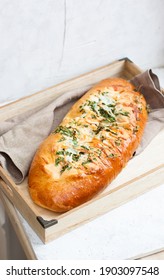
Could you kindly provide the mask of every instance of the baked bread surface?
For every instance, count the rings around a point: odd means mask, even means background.
[[[31,197],[36,204],[56,212],[64,212],[80,205],[89,200],[106,187],[118,174],[132,156],[139,144],[142,136],[147,118],[146,102],[142,94],[136,91],[134,86],[127,81],[120,78],[110,78],[102,81],[91,89],[80,99],[76,102],[60,124],[55,130],[40,146],[34,157],[29,173],[29,189]]]

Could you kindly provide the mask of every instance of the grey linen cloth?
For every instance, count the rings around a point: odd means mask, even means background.
[[[38,147],[41,143],[54,129],[61,121],[72,106],[87,90],[94,85],[89,85],[84,88],[80,88],[64,94],[49,104],[45,104],[44,107],[40,107],[13,118],[0,123],[0,162],[2,166],[9,174],[13,179],[15,183],[19,184],[23,181],[27,174],[33,157]],[[137,150],[138,155],[150,142],[153,138],[164,126],[164,98],[162,92],[161,94],[158,78],[151,70],[147,70],[147,71],[133,78],[131,81],[137,89],[141,91],[145,97],[152,110],[149,115],[149,119],[147,124],[141,144]]]
[[[0,164],[9,174],[12,178],[16,184],[20,184],[25,178],[28,173],[29,168],[33,157],[38,147],[41,143],[54,129],[58,125],[69,110],[76,101],[88,90],[94,85],[89,85],[89,86],[68,92],[55,100],[46,106],[37,108],[15,117],[4,121],[0,123]]]
[[[145,128],[143,137],[141,142],[136,152],[136,155],[140,154],[156,135],[163,129],[164,125],[164,96],[161,91],[158,77],[153,73],[151,69],[145,72],[134,77],[131,81],[135,86],[137,90],[139,90],[144,96],[147,102],[147,103],[150,107],[150,111],[148,121]]]

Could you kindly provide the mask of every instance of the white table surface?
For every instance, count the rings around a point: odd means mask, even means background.
[[[127,259],[153,251],[157,250],[164,247],[164,205],[163,201],[164,193],[164,185],[161,186],[145,194],[98,218],[72,231],[45,245],[40,240],[35,233],[23,218],[20,216],[23,226],[32,246],[37,258],[41,260],[56,260],[67,259],[71,260],[86,259]]]
[[[164,185],[162,185],[129,202],[103,215],[88,223],[83,225],[76,229],[45,245],[42,242],[24,219],[19,215],[23,228],[38,259],[44,260],[59,259],[109,259],[125,259],[132,258],[138,255],[164,248],[164,205],[163,201],[164,195]],[[153,69],[154,71],[159,77],[162,86],[164,83],[164,68]]]

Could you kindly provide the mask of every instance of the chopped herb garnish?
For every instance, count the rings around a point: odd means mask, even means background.
[[[104,128],[100,125],[99,125],[96,130],[92,130],[95,132],[96,135]]]
[[[69,156],[73,155],[72,154],[71,152],[67,151],[64,153]]]
[[[79,159],[80,155],[74,154],[72,156],[73,161],[76,161],[76,163]]]
[[[112,153],[107,156],[111,158],[115,157],[116,156]]]
[[[111,130],[110,132],[114,135],[118,135],[118,133]]]
[[[105,140],[106,138],[102,135],[100,138],[101,141]]]
[[[107,119],[110,117],[109,113],[105,110],[103,108],[99,108],[99,112],[101,116]]]
[[[54,132],[55,133],[59,133],[64,134],[64,135],[69,137],[73,137],[73,141],[72,139],[74,145],[76,146],[78,144],[77,139],[75,135],[78,134],[80,134],[78,130],[78,129],[70,127],[59,126]],[[58,141],[61,142],[61,139]]]
[[[64,137],[62,137],[57,141],[59,142],[61,142],[67,139],[63,136]]]
[[[58,152],[57,150],[56,155],[64,155],[65,151],[63,150],[59,151]]]
[[[83,107],[82,109],[81,107],[80,112],[82,113],[86,113],[86,112]]]
[[[60,133],[66,136],[68,136],[72,137],[74,133],[75,132],[70,129],[70,128],[62,126],[61,126],[57,127],[57,129],[53,132],[56,133]]]
[[[102,95],[108,94],[110,92],[101,92]]]
[[[89,148],[83,145],[81,147],[87,150],[89,150]]]
[[[73,167],[68,164],[67,164],[63,166],[60,172],[62,174],[65,170],[69,170]]]
[[[120,114],[125,116],[129,116],[129,112],[125,111],[121,112],[120,113]]]
[[[106,105],[109,107],[115,108],[116,104],[111,104],[113,103]]]
[[[92,162],[92,161],[93,160],[90,159],[86,160],[86,161],[81,164],[84,165],[85,165]]]
[[[129,112],[128,111],[124,111],[120,110],[114,113],[117,115],[129,116]]]
[[[111,122],[115,122],[116,118],[115,120],[115,117],[111,116],[105,109],[101,108],[99,108],[99,112],[102,117]]]
[[[78,138],[74,137],[72,143],[73,141],[73,145],[76,146],[77,146],[78,142],[77,143],[77,139]]]
[[[106,131],[112,133],[113,135],[117,135],[118,133],[108,128],[107,127]]]
[[[64,161],[64,158],[62,157],[58,157],[57,159],[56,157],[55,164],[57,167],[59,163]]]
[[[97,113],[96,108],[95,108],[97,104],[96,101],[94,101],[88,100],[88,105],[92,110],[93,111],[96,113]]]
[[[97,153],[99,157],[101,156],[102,152],[102,150],[98,149],[97,148]]]

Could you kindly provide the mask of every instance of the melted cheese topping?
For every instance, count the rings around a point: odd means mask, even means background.
[[[60,136],[54,150],[55,156],[55,161],[53,166],[46,166],[49,171],[53,172],[57,179],[64,173],[69,171],[74,172],[79,169],[83,170],[94,168],[96,171],[103,163],[101,157],[103,153],[103,162],[105,156],[106,160],[120,156],[123,141],[129,140],[127,139],[137,132],[136,121],[139,116],[139,114],[142,110],[142,104],[137,94],[125,92],[122,94],[114,89],[112,86],[101,91],[99,90],[90,95],[78,108],[77,117],[68,121],[66,125],[62,126],[62,124],[56,128],[56,129],[53,133]]]

